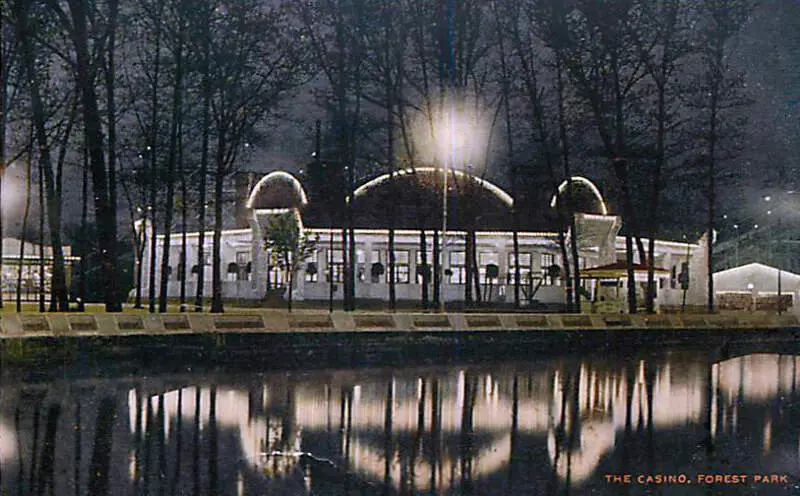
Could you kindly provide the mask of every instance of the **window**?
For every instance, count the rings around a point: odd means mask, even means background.
[[[410,283],[410,264],[409,266],[410,258],[409,251],[405,250],[395,250],[395,283],[406,284]],[[389,282],[389,274],[387,269],[386,281]]]
[[[333,249],[331,258],[331,250],[326,250],[327,262],[327,267],[328,269],[326,277],[326,281],[331,282],[331,273],[333,278],[333,282],[343,282],[344,269],[343,256],[343,251],[340,249]]]
[[[488,283],[490,278],[487,275],[487,265],[494,265],[499,267],[499,256],[497,252],[478,252],[478,264],[479,280],[481,284]],[[497,277],[493,278],[493,282],[497,282]]]
[[[519,252],[520,266],[520,284],[527,284],[531,277],[532,263],[533,258],[531,253],[525,253]],[[515,270],[516,266],[514,252],[508,254],[508,263],[507,284],[514,284]]]
[[[236,262],[238,269],[237,276],[237,280],[242,281],[247,281],[249,278],[249,274],[247,270],[249,262],[250,254],[249,252],[244,251],[242,252],[236,252]]]
[[[356,249],[356,259],[357,263],[356,268],[356,276],[357,280],[363,282],[366,276],[366,255],[364,249]]]
[[[681,271],[678,277],[678,281],[680,284],[682,289],[688,289],[689,285],[690,276],[689,271],[689,266],[688,262],[681,262]]]
[[[551,271],[551,267],[555,266],[555,256],[550,253],[546,253],[541,255],[542,284],[551,286],[554,285],[558,285],[558,278],[552,276],[554,275]]]
[[[370,282],[374,284],[379,283],[381,275],[385,274],[386,268],[386,264],[382,262],[381,255],[381,251],[377,250],[372,250],[370,260]],[[380,268],[378,265],[375,264],[380,264]],[[382,270],[383,272],[378,271]]]
[[[449,252],[449,269],[451,272],[449,278],[450,284],[464,284],[466,281],[466,263],[465,265],[466,258],[465,251]]]
[[[277,255],[271,252],[268,252],[267,257],[267,285],[268,289],[273,289],[283,287],[285,282],[285,272],[279,268],[277,261]]]
[[[672,266],[671,270],[670,281],[670,288],[672,289],[676,289],[677,285],[677,266]]]
[[[421,272],[422,263],[422,251],[417,249],[416,254],[416,284],[423,284],[423,278]],[[432,253],[429,249],[426,253],[426,263],[428,267],[427,274],[428,272],[428,282],[431,283],[433,279],[433,257]]]
[[[208,245],[210,246],[204,246],[204,253],[203,251],[204,259],[204,265],[208,266],[212,266],[213,262],[212,260],[213,252],[213,246]],[[199,252],[199,248],[198,246],[198,250]]]
[[[318,282],[319,278],[318,256],[318,252],[315,250],[307,256],[304,262],[302,269],[305,274],[305,282]]]

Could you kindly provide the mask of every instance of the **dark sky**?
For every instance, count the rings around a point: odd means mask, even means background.
[[[800,0],[762,0],[754,12],[751,20],[736,42],[732,65],[745,73],[752,104],[747,111],[748,118],[743,153],[723,165],[727,178],[720,184],[719,211],[729,217],[719,225],[721,230],[729,229],[734,223],[751,226],[764,218],[769,207],[762,199],[766,195],[794,200],[794,196],[781,195],[781,191],[797,191],[797,205],[787,203],[784,212],[795,211],[800,225]],[[263,138],[241,165],[239,169],[266,172],[278,169],[298,171],[312,158],[314,119],[325,119],[325,113],[314,101],[313,84],[298,90],[293,97],[284,101],[279,115],[263,126]],[[20,201],[3,212],[7,233],[14,236],[21,226],[23,187],[21,164],[17,164],[9,173],[3,192],[6,198],[16,195]],[[80,203],[80,174],[67,171],[65,190],[71,192],[65,197],[66,223],[77,223]],[[668,201],[676,205],[675,223],[679,225],[682,218],[699,217],[696,203],[704,200],[697,196],[688,201],[680,191],[668,191]],[[127,209],[120,208],[120,218],[127,221]],[[499,185],[507,182],[505,177],[492,177]],[[495,176],[503,172],[501,167],[492,167]],[[30,210],[34,215],[37,211],[35,203]],[[687,210],[681,214],[680,206]],[[609,185],[600,184],[605,190]]]
[[[800,190],[800,0],[764,0],[754,13],[752,20],[740,37],[734,63],[747,74],[747,82],[753,102],[748,110],[747,139],[743,154],[729,164],[732,176],[723,186],[720,202],[723,209],[731,211],[730,217],[744,219],[762,216],[765,210],[761,198],[765,195],[776,195],[779,191]]]
[[[720,229],[728,228],[735,222],[743,225],[750,224],[765,216],[769,206],[762,200],[765,195],[780,196],[779,191],[800,190],[800,0],[762,0],[757,6],[750,21],[733,45],[732,67],[746,74],[747,96],[753,100],[746,111],[747,119],[742,153],[722,164],[724,179],[720,182],[719,211],[728,215],[729,225],[721,222]],[[266,172],[276,169],[298,170],[307,162],[313,149],[313,128],[315,118],[324,118],[324,112],[314,104],[310,88],[304,88],[291,100],[284,104],[285,116],[266,132],[265,146],[255,152],[246,168]],[[697,217],[697,206],[687,205],[686,215]],[[696,194],[692,202],[704,202],[703,198]],[[506,183],[506,178],[494,177],[499,184]],[[798,221],[800,225],[800,202],[797,203]],[[681,210],[677,207],[675,217],[681,217]],[[494,173],[502,173],[501,169],[495,166]],[[686,229],[694,227],[695,222],[690,222]],[[678,202],[687,203],[684,198],[678,198]],[[681,195],[673,191],[666,194]]]

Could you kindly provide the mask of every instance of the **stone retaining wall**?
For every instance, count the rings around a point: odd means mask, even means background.
[[[720,314],[661,314],[657,315],[597,314],[581,314],[415,313],[321,313],[300,312],[288,313],[255,310],[239,313],[213,314],[202,313],[138,314],[35,313],[3,314],[0,318],[0,338],[14,338],[56,336],[113,336],[244,332],[263,333],[288,332],[292,333],[402,331],[507,331],[665,329],[739,329],[744,330],[800,327],[797,317],[790,314],[779,315],[762,313]]]

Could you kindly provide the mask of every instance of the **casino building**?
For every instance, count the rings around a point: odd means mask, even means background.
[[[510,304],[514,299],[513,197],[495,184],[468,172],[448,171],[446,178],[441,169],[421,167],[378,176],[359,185],[355,190],[352,209],[356,252],[356,296],[358,300],[389,300],[388,254],[390,225],[395,227],[395,284],[397,301],[421,301],[424,261],[432,262],[435,230],[441,247],[442,298],[447,302],[464,302],[466,282],[466,233],[474,231],[481,300],[488,305]],[[261,300],[270,292],[286,292],[286,275],[265,248],[264,233],[271,216],[287,212],[295,212],[305,233],[315,241],[315,249],[294,278],[293,300],[323,300],[343,298],[342,216],[334,214],[324,194],[310,195],[297,177],[285,171],[274,171],[258,179],[237,180],[238,189],[246,192],[235,213],[240,227],[222,232],[223,297],[232,300]],[[567,231],[566,237],[577,236],[586,308],[606,312],[624,311],[627,279],[625,268],[624,236],[619,235],[624,219],[610,211],[599,189],[587,178],[575,176],[572,180],[572,203],[576,217],[576,233]],[[566,302],[565,287],[560,271],[552,267],[562,265],[556,217],[557,193],[548,204],[542,205],[539,214],[519,216],[519,260],[521,279],[521,305],[557,311]],[[679,306],[685,297],[688,304],[702,304],[705,300],[706,261],[705,238],[693,243],[656,240],[657,305]],[[198,271],[205,270],[205,294],[211,296],[211,231],[205,235],[205,262],[202,268],[197,265],[198,232],[188,233],[186,295],[195,295]],[[179,296],[181,235],[171,235],[170,269],[169,297]],[[637,264],[635,281],[642,302],[648,267]],[[155,270],[160,270],[163,240],[159,239]],[[145,250],[142,273],[147,274],[150,266],[149,250]],[[688,274],[688,289],[682,288],[682,274]],[[144,276],[142,294],[146,295],[148,278]],[[563,193],[568,186],[566,180],[558,190]],[[432,277],[428,277],[429,291],[432,296]]]

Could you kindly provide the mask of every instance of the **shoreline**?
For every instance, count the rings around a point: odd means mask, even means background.
[[[603,314],[464,312],[387,312],[299,311],[293,312],[256,309],[241,309],[233,312],[214,314],[205,312],[165,313],[45,313],[31,312],[0,314],[0,341],[49,337],[78,337],[201,334],[225,334],[233,332],[260,333],[366,333],[396,331],[400,332],[471,331],[551,331],[564,330],[729,329],[773,329],[800,328],[800,320],[793,313],[727,313],[705,314],[698,313],[676,314]]]
[[[374,364],[419,364],[492,361],[501,358],[523,358],[539,355],[557,356],[572,353],[600,352],[612,353],[663,346],[687,347],[705,349],[715,361],[738,355],[737,348],[775,353],[800,343],[800,325],[795,315],[699,315],[502,314],[346,313],[252,311],[226,314],[5,314],[0,321],[0,363],[16,369],[77,364],[90,370],[111,362],[139,369],[167,361],[178,365],[199,362],[215,367],[237,362],[259,364],[269,368],[299,369],[326,366],[362,366]]]

